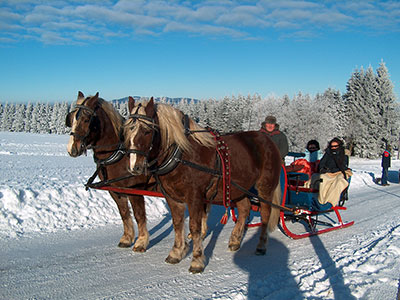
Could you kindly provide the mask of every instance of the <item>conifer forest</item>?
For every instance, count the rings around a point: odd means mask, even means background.
[[[259,130],[262,123],[267,115],[275,115],[280,128],[288,137],[290,151],[304,151],[307,141],[314,139],[318,140],[323,150],[326,146],[328,141],[337,136],[345,141],[346,146],[353,155],[363,158],[375,158],[380,156],[384,148],[388,145],[397,150],[399,146],[400,111],[388,70],[384,62],[381,62],[375,73],[372,67],[355,69],[347,83],[344,95],[338,90],[328,88],[322,93],[311,96],[301,92],[291,97],[287,95],[280,97],[271,95],[264,98],[257,94],[245,96],[241,95],[226,97],[222,99],[207,99],[199,100],[187,99],[171,102],[164,98],[158,100],[173,105],[191,117],[203,126],[209,126],[223,133],[247,130]],[[27,104],[19,103],[0,103],[0,131],[41,133],[54,134],[68,134],[70,129],[65,127],[65,117],[75,104],[71,102],[57,102],[53,104],[36,102]],[[124,117],[128,116],[128,101],[113,101],[114,106]]]

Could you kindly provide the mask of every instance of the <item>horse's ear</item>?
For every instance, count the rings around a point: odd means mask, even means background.
[[[77,99],[84,98],[84,94],[80,91],[79,90]]]
[[[98,92],[88,100],[87,105],[87,106],[92,107],[94,107],[98,100],[99,93]]]
[[[135,101],[133,97],[129,96],[129,97],[128,105],[129,113],[131,113],[134,107],[135,103]]]
[[[150,100],[148,103],[149,104],[147,104],[145,109],[147,117],[148,116],[152,116],[150,117],[154,116],[155,112],[154,103],[154,99],[152,96]]]

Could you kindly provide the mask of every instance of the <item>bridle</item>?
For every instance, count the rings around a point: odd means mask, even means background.
[[[81,141],[81,148],[85,151],[88,147],[87,142],[87,138],[89,137],[91,130],[93,121],[97,118],[96,109],[97,111],[98,106],[97,106],[93,109],[89,107],[84,105],[84,103],[80,105],[75,105],[73,110],[67,114],[66,119],[66,126],[68,127],[72,127],[72,121],[73,113],[76,113],[76,118],[77,122],[78,120],[81,115],[82,110],[89,112],[89,124],[87,132],[83,135],[81,135],[73,131],[71,131],[70,135],[74,136],[76,139]]]
[[[141,122],[146,126],[151,129],[151,135],[152,133],[150,147],[146,150],[148,151],[143,151],[136,149],[127,149],[126,152],[128,154],[135,154],[139,155],[144,156],[144,167],[146,172],[155,164],[157,163],[157,158],[149,162],[148,160],[151,152],[153,150],[155,139],[156,134],[159,133],[159,126],[156,122],[154,117],[150,117],[145,115],[139,114],[138,111],[141,106],[141,104],[139,104],[138,108],[137,108],[135,113],[131,114],[130,114],[129,118],[134,122],[132,123]]]

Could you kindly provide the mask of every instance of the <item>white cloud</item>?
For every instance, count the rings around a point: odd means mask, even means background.
[[[400,3],[393,1],[352,1],[348,0],[338,1],[298,1],[288,0],[282,1],[270,0],[248,1],[179,1],[121,0],[117,1],[75,0],[42,1],[38,0],[21,0],[15,1],[3,0],[0,5],[0,39],[11,39],[11,33],[19,35],[14,37],[22,41],[25,37],[38,39],[42,41],[60,43],[76,42],[80,43],[84,36],[87,41],[102,41],[105,37],[110,39],[141,34],[154,36],[176,32],[199,34],[212,37],[221,35],[229,37],[246,39],[269,35],[270,31],[274,31],[279,35],[286,37],[305,36],[313,37],[323,34],[323,30],[351,30],[356,24],[359,29],[367,28],[370,32],[384,29],[389,32],[400,31]]]

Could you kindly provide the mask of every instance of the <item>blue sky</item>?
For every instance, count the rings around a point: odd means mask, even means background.
[[[345,92],[347,81],[355,69],[372,66],[375,71],[382,59],[385,62],[395,86],[395,94],[400,95],[400,1],[283,1],[271,0],[249,1],[97,1],[93,0],[81,1],[0,0],[0,102],[74,101],[79,90],[87,95],[99,92],[101,97],[107,100],[125,97],[129,95],[182,97],[202,99],[219,99],[225,96],[257,94],[265,97],[272,94],[280,96],[286,94],[291,97],[299,91],[313,95],[324,92],[329,87]]]

